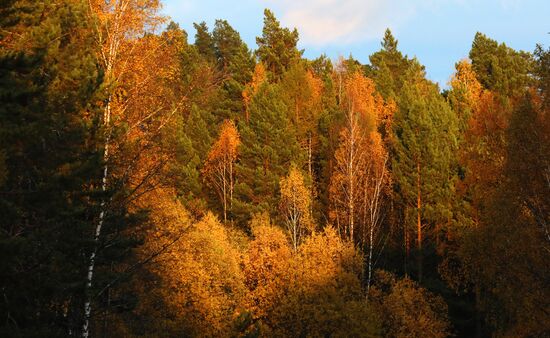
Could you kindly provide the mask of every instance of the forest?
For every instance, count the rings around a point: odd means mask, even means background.
[[[298,47],[299,31],[285,26],[266,8],[255,46],[247,46],[227,20],[196,23],[191,33],[161,14],[161,0],[3,0],[0,9],[0,337],[550,337],[550,49],[538,44],[533,51],[518,51],[479,32],[473,38],[468,58],[456,61],[454,73],[446,89],[429,80],[419,59],[401,53],[397,39],[388,28],[381,38],[381,45],[365,65],[350,56],[332,60],[324,55],[308,60]]]

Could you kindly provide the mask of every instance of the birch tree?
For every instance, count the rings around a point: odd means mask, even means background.
[[[368,133],[376,128],[377,107],[382,99],[375,95],[374,82],[357,72],[345,79],[344,88],[344,96],[340,105],[341,109],[345,109],[345,115],[344,126],[340,133],[340,144],[335,153],[335,167],[331,179],[331,184],[329,190],[331,202],[331,218],[337,225],[342,234],[352,241],[357,240],[357,225],[362,220],[360,216],[364,182],[368,160],[366,150],[368,139]]]
[[[312,226],[312,222],[310,210],[311,200],[310,192],[304,182],[304,178],[302,174],[295,166],[291,166],[288,176],[281,179],[280,184],[281,193],[280,208],[285,224],[290,235],[293,248],[296,251],[303,235],[311,230]]]
[[[219,138],[212,147],[208,155],[203,171],[206,179],[215,189],[223,205],[223,216],[224,222],[227,222],[227,210],[232,208],[233,196],[235,181],[235,164],[238,154],[238,148],[240,144],[240,136],[236,127],[232,121],[226,120],[221,127]]]
[[[85,286],[86,291],[82,337],[90,336],[90,322],[93,298],[92,289],[97,256],[105,238],[104,227],[108,211],[122,207],[128,208],[135,199],[154,187],[145,183],[158,173],[164,164],[158,156],[152,156],[146,161],[140,161],[141,156],[157,153],[153,150],[152,141],[160,136],[160,131],[168,122],[179,104],[172,104],[173,109],[168,109],[170,96],[158,95],[168,87],[158,86],[158,82],[172,78],[174,69],[167,65],[171,63],[173,54],[157,36],[146,36],[146,32],[154,31],[163,20],[157,13],[160,7],[159,0],[117,0],[108,2],[99,0],[89,0],[89,14],[94,23],[95,29],[97,57],[104,74],[104,99],[102,103],[103,110],[101,120],[103,135],[102,153],[103,166],[99,190],[103,193],[93,236],[93,247],[90,253]],[[128,191],[118,196],[112,193],[113,187],[129,187]]]

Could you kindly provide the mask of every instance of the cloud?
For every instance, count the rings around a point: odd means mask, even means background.
[[[353,43],[381,38],[385,29],[389,27],[395,31],[406,25],[408,21],[419,15],[426,16],[428,21],[430,15],[434,15],[444,7],[466,8],[475,9],[483,0],[259,0],[266,6],[273,9],[283,24],[288,27],[296,27],[300,33],[301,41],[307,45],[320,46],[329,45],[347,45]],[[517,7],[521,0],[491,0],[492,4],[506,10]]]
[[[408,1],[404,0],[263,0],[268,6],[274,8],[284,25],[297,28],[304,43],[314,45],[339,44],[343,45],[359,41],[380,38],[387,27],[397,27],[415,14],[419,5],[424,6],[427,2],[432,4],[433,0]]]

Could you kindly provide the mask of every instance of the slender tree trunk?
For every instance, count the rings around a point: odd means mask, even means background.
[[[422,249],[422,234],[421,211],[421,180],[420,163],[421,162],[417,161],[417,238],[418,260],[418,278],[420,283],[422,280],[422,272],[423,264],[422,260],[423,256]]]
[[[312,169],[312,140],[311,133],[308,133],[308,171],[310,178],[313,178]]]
[[[348,161],[349,197],[348,201],[349,217],[349,237],[353,244],[354,241],[354,232],[354,205],[355,191],[354,186],[355,182],[354,171],[354,163],[355,139],[356,138],[353,118],[353,113],[350,109],[349,115],[350,114],[349,120],[350,128],[350,149]]]
[[[91,290],[95,265],[95,261],[99,245],[99,241],[106,214],[105,201],[103,196],[100,205],[100,211],[98,223],[97,223],[94,236],[94,248],[89,258],[85,288],[84,320],[82,334],[83,337],[87,338],[89,335],[89,323],[91,315],[91,303],[92,299]],[[104,163],[101,189],[103,194],[107,191],[108,178],[108,170],[110,131],[107,131],[107,136],[104,144],[103,159]],[[108,130],[109,127],[111,110],[110,112],[110,104],[111,98],[110,95],[104,112],[104,124]]]
[[[229,173],[230,185],[229,189],[230,195],[230,211],[232,212],[233,191],[234,187],[233,168],[233,167],[233,157],[229,163]]]
[[[93,281],[93,276],[95,267],[96,257],[98,251],[101,232],[107,212],[105,199],[102,197],[98,222],[95,229],[94,240],[94,247],[89,259],[85,288],[84,319],[82,330],[82,336],[86,338],[89,336],[89,326],[91,314],[91,304],[92,300],[91,289]],[[128,1],[120,1],[115,4],[115,12],[113,25],[109,35],[108,49],[107,53],[102,53],[105,69],[105,77],[109,82],[112,78],[115,64],[120,45],[120,33],[121,17],[128,5]],[[101,189],[104,194],[107,191],[109,166],[108,165],[110,153],[109,152],[109,147],[111,139],[111,127],[110,123],[111,117],[111,112],[112,92],[108,97],[106,105],[104,110],[103,123],[106,133],[106,137],[103,150],[103,159],[104,165],[103,169]],[[103,48],[103,39],[100,31],[98,28],[99,40],[98,38],[99,48]],[[89,8],[91,13],[95,12],[90,1]]]
[[[224,223],[227,223],[227,188],[226,169],[226,164],[227,163],[223,163],[222,183],[223,206],[224,210]],[[225,162],[225,158],[224,161]]]

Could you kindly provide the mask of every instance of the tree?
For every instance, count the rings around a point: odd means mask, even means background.
[[[110,213],[123,211],[129,209],[136,198],[152,190],[157,182],[154,178],[165,169],[164,151],[157,142],[163,129],[170,121],[181,104],[181,100],[175,103],[171,85],[157,87],[158,83],[174,84],[175,80],[172,63],[178,50],[176,45],[168,44],[160,37],[147,34],[164,21],[158,14],[160,3],[156,0],[147,1],[121,0],[111,2],[97,1],[89,1],[89,11],[94,22],[96,41],[96,52],[104,77],[105,99],[102,106],[103,114],[101,119],[103,143],[101,147],[103,164],[101,190],[104,195],[114,187],[119,187],[118,194],[102,198],[93,236],[93,245],[89,253],[88,272],[86,278],[86,300],[84,306],[84,321],[81,334],[86,337],[90,331],[90,320],[92,313],[94,271],[96,270],[96,262],[105,244],[116,239],[120,231],[117,222],[107,227],[106,220],[110,220]]]
[[[227,222],[227,215],[228,203],[231,210],[233,202],[233,197],[235,173],[235,164],[238,154],[238,149],[240,142],[240,136],[233,122],[225,120],[220,129],[220,133],[218,139],[213,145],[209,153],[204,167],[203,172],[207,179],[215,188],[223,205],[223,212],[224,222]]]
[[[254,70],[251,81],[247,83],[242,92],[242,95],[245,107],[245,121],[249,123],[250,114],[250,110],[249,112],[251,101],[254,96],[259,90],[263,83],[267,81],[267,77],[265,68],[262,63],[257,63],[254,68]]]
[[[314,152],[318,145],[317,128],[319,116],[322,108],[321,96],[322,90],[322,82],[314,76],[312,72],[306,69],[303,64],[298,63],[293,65],[283,74],[279,85],[281,89],[282,96],[289,110],[289,120],[295,125],[298,140],[307,154],[307,163],[308,173],[311,179],[313,179],[313,170]]]
[[[100,141],[96,134],[98,109],[92,102],[103,99],[99,89],[102,79],[94,54],[94,41],[91,32],[92,23],[86,15],[86,7],[80,1],[56,1],[40,2],[20,0],[1,2],[0,7],[0,163],[0,252],[0,284],[3,291],[3,300],[0,309],[3,318],[0,327],[0,336],[26,336],[30,335],[59,336],[78,331],[82,319],[83,283],[86,261],[82,254],[88,244],[89,228],[98,205],[96,187],[101,166],[96,146]]]
[[[341,108],[346,112],[344,126],[340,134],[340,144],[335,153],[335,167],[332,175],[330,188],[332,205],[332,218],[352,243],[361,235],[362,226],[355,228],[366,219],[361,217],[362,203],[367,201],[363,197],[363,189],[365,185],[365,178],[369,161],[369,155],[375,155],[367,152],[371,132],[376,134],[377,121],[379,112],[385,108],[382,98],[376,94],[373,81],[363,76],[359,73],[354,73],[345,80],[345,95],[341,103]]]
[[[375,311],[362,298],[360,277],[361,257],[352,243],[342,240],[333,228],[328,227],[321,233],[316,233],[304,240],[295,253],[291,248],[284,233],[278,227],[270,226],[268,221],[258,222],[257,218],[252,227],[254,236],[243,259],[248,293],[246,302],[254,319],[259,325],[261,334],[272,336],[337,336],[344,335],[379,337],[380,327],[378,317]]]
[[[405,225],[407,234],[409,228],[415,225],[419,281],[422,277],[422,248],[426,230],[437,233],[452,217],[450,198],[453,193],[453,183],[456,176],[454,155],[456,151],[458,126],[456,118],[445,100],[439,93],[437,87],[423,78],[423,73],[420,67],[414,67],[409,72],[410,79],[403,85],[403,93],[399,103],[399,109],[395,116],[393,127],[393,145],[396,153],[392,163],[393,173],[398,192],[405,208]]]
[[[385,148],[381,137],[379,133],[374,131],[370,133],[366,151],[368,156],[363,185],[362,218],[363,216],[362,242],[363,250],[366,251],[367,276],[366,280],[367,290],[367,295],[370,290],[375,266],[375,250],[381,250],[380,245],[380,241],[382,238],[382,227],[384,218],[387,213],[388,204],[387,198],[390,193],[391,180],[388,168],[389,157]]]
[[[312,230],[313,225],[310,212],[311,208],[311,198],[309,189],[305,186],[303,174],[292,164],[287,177],[282,178],[280,182],[281,196],[281,200],[279,206],[286,226],[289,232],[294,251],[296,251],[304,234]]]
[[[460,123],[460,130],[462,134],[468,128],[468,123],[478,104],[482,93],[482,87],[477,78],[471,63],[467,60],[462,60],[455,64],[455,68],[456,70],[450,82],[451,88],[449,95],[449,101],[453,109],[457,113]]]
[[[140,255],[147,257],[156,252],[163,251],[145,270],[142,276],[136,276],[135,286],[140,294],[141,301],[135,311],[138,318],[148,319],[130,327],[134,334],[157,334],[161,331],[170,336],[186,335],[195,337],[207,334],[217,336],[231,332],[235,316],[243,309],[241,303],[244,296],[244,275],[240,267],[240,253],[229,230],[222,225],[210,212],[199,221],[193,222],[188,216],[182,205],[175,200],[171,191],[159,191],[151,202],[161,203],[152,216],[154,227],[149,231],[147,244],[140,250]]]
[[[398,50],[398,42],[394,37],[390,30],[386,29],[383,39],[381,43],[382,49],[369,57],[371,65],[367,69],[366,74],[375,81],[377,90],[382,96],[386,100],[392,99],[396,101],[401,91],[407,70],[414,62]]]
[[[243,112],[245,108],[242,98],[242,93],[247,83],[251,81],[254,68],[254,58],[247,46],[241,39],[239,33],[231,27],[227,21],[223,20],[216,20],[212,35],[215,51],[218,71],[221,72],[220,95],[219,101],[216,106],[216,115],[218,115],[235,120],[241,118]]]
[[[196,31],[195,36],[195,46],[200,55],[206,60],[213,63],[216,62],[216,52],[213,38],[206,23],[204,21],[198,24],[193,22],[193,25]]]
[[[264,9],[264,24],[261,37],[257,37],[256,40],[258,47],[256,54],[262,63],[264,63],[267,69],[275,79],[279,79],[283,72],[287,69],[294,63],[300,59],[302,52],[297,49],[297,44],[299,37],[297,29],[291,31],[287,28],[282,28],[279,22],[274,15],[269,9]]]
[[[533,68],[533,62],[530,54],[522,51],[518,52],[508,47],[504,44],[500,44],[481,33],[477,32],[474,38],[470,52],[469,57],[472,61],[472,65],[479,81],[482,85],[485,88],[510,98],[521,96],[524,90],[531,82],[530,74]]]
[[[280,90],[277,85],[263,84],[252,100],[250,108],[250,122],[243,122],[239,125],[242,141],[240,160],[236,168],[237,182],[235,190],[234,212],[240,223],[245,226],[244,221],[256,212],[267,211],[272,215],[276,214],[279,197],[279,179],[286,175],[289,165],[294,162],[299,167],[304,161],[304,157],[297,140],[294,128],[287,118],[288,109],[281,98]]]
[[[382,316],[383,332],[384,336],[398,337],[448,337],[450,330],[450,324],[447,315],[447,306],[442,298],[429,292],[407,277],[398,280],[393,274],[380,270],[376,274],[376,283],[373,291],[374,299]]]

